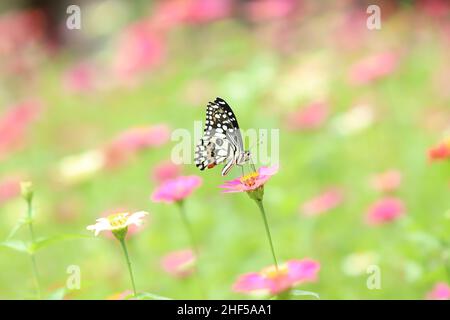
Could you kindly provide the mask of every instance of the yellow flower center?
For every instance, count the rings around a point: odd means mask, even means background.
[[[128,217],[128,213],[119,213],[115,214],[109,215],[107,219],[108,219],[110,224],[114,229],[118,229],[123,228],[127,225],[126,224]]]
[[[251,187],[254,186],[259,175],[257,172],[253,172],[251,173],[246,175],[240,178],[241,183],[247,186],[247,187]]]
[[[263,269],[261,273],[267,278],[271,279],[275,279],[287,275],[288,271],[288,269],[286,265],[280,265],[277,270],[275,266],[271,266],[264,269]]]

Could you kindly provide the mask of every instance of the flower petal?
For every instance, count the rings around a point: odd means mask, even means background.
[[[266,280],[263,276],[258,273],[248,273],[239,277],[238,279],[233,286],[233,290],[236,292],[248,292],[262,290],[268,290]]]

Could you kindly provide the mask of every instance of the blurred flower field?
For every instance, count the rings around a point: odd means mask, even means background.
[[[126,244],[136,288],[143,298],[198,299],[244,299],[264,296],[298,299],[450,299],[450,3],[444,0],[389,1],[197,0],[137,1],[71,1],[81,8],[82,29],[73,31],[66,28],[66,5],[63,0],[57,5],[27,6],[27,0],[0,5],[0,299],[120,299],[132,297],[133,290],[120,242]],[[245,177],[238,167],[222,178],[219,167],[200,172],[194,164],[173,164],[173,151],[177,143],[171,134],[179,128],[192,132],[190,159],[195,155],[194,121],[205,121],[206,104],[218,97],[225,99],[232,106],[242,129],[279,129],[279,163],[256,163],[257,174],[247,165]],[[367,5],[376,3],[381,9],[382,29],[367,29]],[[74,270],[79,270],[79,288],[70,287]],[[370,287],[373,274],[379,275],[379,287]],[[259,210],[262,190],[264,195],[263,221]],[[269,247],[267,229],[274,246]]]

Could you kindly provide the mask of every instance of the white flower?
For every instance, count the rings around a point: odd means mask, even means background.
[[[91,150],[93,151],[88,151],[81,154],[69,156],[62,159],[58,165],[57,172],[59,177],[62,182],[70,185],[78,183],[87,180],[94,175],[100,171],[105,165],[105,158],[102,152],[98,150]]]
[[[148,213],[144,211],[140,211],[131,214],[127,213],[119,213],[110,215],[106,218],[100,218],[96,220],[97,223],[93,225],[88,225],[87,230],[95,231],[95,237],[102,231],[115,231],[126,228],[130,225],[135,224],[133,225],[139,226],[142,224],[142,220]]]
[[[335,118],[332,124],[334,128],[339,134],[344,135],[350,135],[361,131],[369,127],[373,123],[374,119],[374,111],[372,107],[368,105],[358,105],[354,107],[345,113],[340,115]]]

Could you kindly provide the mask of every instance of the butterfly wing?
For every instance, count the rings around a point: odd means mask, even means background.
[[[202,171],[206,168],[211,168],[229,159],[229,161],[222,172],[224,176],[232,167],[236,152],[240,152],[243,148],[242,138],[239,130],[239,126],[235,116],[230,106],[222,98],[216,98],[214,102],[209,102],[207,107],[204,134],[196,148],[195,157],[195,163]]]

